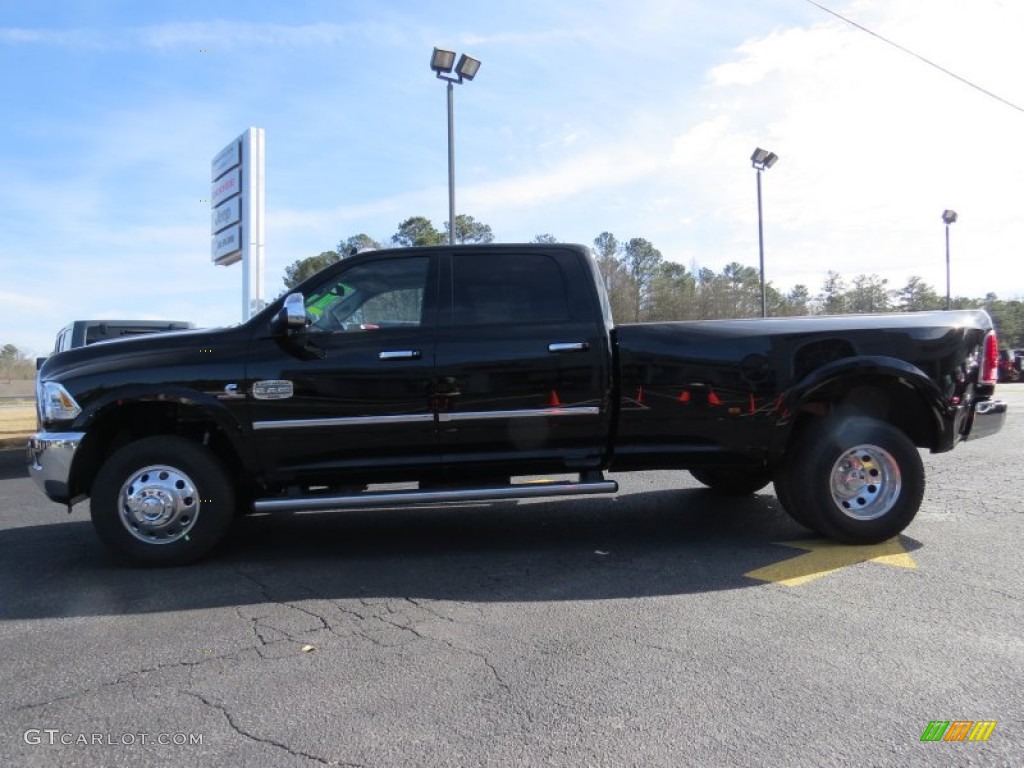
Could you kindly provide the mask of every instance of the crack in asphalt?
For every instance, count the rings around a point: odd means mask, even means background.
[[[308,587],[303,586],[312,599],[324,599],[345,615],[353,616],[362,624],[371,618],[392,628],[408,633],[417,639],[442,644],[454,652],[470,655],[482,662],[499,688],[514,703],[515,695],[512,688],[486,654],[472,649],[460,646],[448,640],[427,634],[416,627],[411,619],[405,623],[391,618],[401,616],[405,613],[390,600],[372,601],[359,597],[359,604],[368,611],[362,613],[342,605],[336,600],[324,598]],[[347,637],[337,631],[325,617],[309,609],[279,600],[273,595],[271,587],[254,576],[235,566],[234,571],[256,586],[267,602],[288,607],[315,618],[320,622],[322,629],[341,637]],[[401,601],[437,619],[454,625],[462,622],[437,610],[427,602],[404,596]],[[390,644],[357,627],[349,627],[351,634],[367,641],[377,647],[394,647]],[[250,617],[255,635],[263,645],[268,644],[256,628],[260,617]],[[533,713],[520,703],[516,707],[523,712],[528,721],[534,722]],[[278,630],[291,639],[283,630]],[[263,653],[257,647],[257,653]]]
[[[530,709],[515,699],[515,694],[511,686],[502,676],[496,667],[486,654],[472,649],[460,646],[446,639],[432,636],[424,633],[412,626],[401,624],[379,615],[374,617],[379,621],[403,631],[409,632],[419,639],[442,644],[454,652],[467,654],[481,661],[490,673],[496,683],[515,707],[521,711],[530,723],[536,722],[534,716]],[[459,623],[449,617],[442,616],[434,611],[424,609],[427,613],[454,623]],[[423,608],[418,602],[410,598],[402,598],[406,601],[418,607]],[[394,614],[399,612],[392,609],[390,605],[386,605],[388,612]]]
[[[344,761],[334,761],[291,747],[283,742],[253,733],[242,727],[226,707],[210,700],[201,694],[191,691],[179,690],[178,693],[191,697],[199,701],[207,707],[217,711],[222,715],[230,728],[239,735],[252,741],[281,749],[293,756],[308,759],[322,765],[333,766],[340,766],[346,768],[366,768],[362,764]]]
[[[285,607],[308,616],[317,620],[323,630],[333,631],[332,627],[326,618],[319,614],[291,602],[279,600],[271,594],[270,586],[236,566],[232,569],[237,574],[256,586],[266,602]],[[273,626],[272,628],[288,636],[288,633]],[[254,617],[253,621],[258,621],[263,617]]]
[[[289,601],[281,600],[274,596],[271,586],[236,565],[232,569],[238,575],[256,587],[266,603],[280,606],[297,612],[316,620],[320,626],[311,632],[325,631],[338,637],[346,638],[352,635],[357,636],[380,647],[390,647],[389,644],[380,641],[355,628],[350,628],[350,635],[341,632],[322,614]],[[253,648],[261,658],[268,658],[263,649],[279,642],[290,642],[299,643],[303,642],[293,634],[272,624],[263,616],[246,616],[241,610],[236,608],[239,618],[251,622],[253,634],[258,644]],[[303,586],[311,598],[325,600],[333,605],[339,612],[356,617],[360,621],[366,621],[366,616],[354,610],[339,605],[334,601],[323,598],[307,587]],[[281,639],[269,639],[261,629],[261,621],[263,627],[268,627],[283,636]]]
[[[115,679],[92,687],[82,689],[73,693],[53,697],[42,701],[23,704],[10,708],[11,712],[21,712],[70,701],[115,687],[127,685],[134,691],[134,681],[143,675],[178,668],[189,671],[190,676],[196,667],[221,660],[231,660],[252,649],[246,648],[227,653],[209,657],[194,661],[181,661],[167,662],[122,673]]]
[[[1014,594],[997,589],[993,587],[987,587],[986,589],[991,593],[1001,596],[1016,602],[1024,601],[1024,597],[1018,594]]]
[[[374,621],[423,641],[440,644],[457,653],[469,655],[479,660],[509,703],[531,723],[535,721],[533,713],[516,699],[512,686],[504,679],[497,667],[485,653],[461,646],[447,639],[430,635],[416,626],[416,621],[403,610],[402,604],[413,607],[435,619],[457,626],[460,621],[441,612],[425,601],[404,597],[397,603],[393,600],[371,601],[359,597],[362,611],[339,605],[338,601],[322,598],[307,588],[312,599],[325,599],[342,614],[355,619],[356,626],[346,627],[347,632],[340,632],[327,617],[311,609],[275,598],[272,587],[255,576],[235,567],[235,572],[257,588],[266,603],[287,608],[316,620],[318,626],[309,631],[313,633],[325,631],[342,638],[358,637],[379,648],[394,648],[404,643],[390,642],[359,626]],[[249,623],[252,633],[253,645],[222,654],[210,655],[198,660],[182,660],[160,663],[120,673],[116,678],[75,692],[12,707],[9,711],[24,712],[72,701],[127,684],[133,697],[138,700],[136,684],[143,675],[178,669],[188,672],[188,686],[192,688],[196,669],[210,663],[237,660],[245,654],[252,653],[264,660],[275,658],[267,655],[266,648],[285,642],[300,643],[304,641],[290,632],[270,623],[266,615],[249,615],[239,606],[234,609],[238,618]],[[286,745],[247,732],[240,728],[225,707],[212,702],[194,691],[180,691],[221,712],[233,730],[248,738],[282,748],[297,756],[305,757],[326,765],[356,766],[356,763],[331,763],[316,756],[292,750]]]
[[[188,670],[190,677],[196,668],[209,663],[225,660],[233,660],[252,650],[262,659],[268,658],[263,649],[279,642],[301,642],[286,631],[270,625],[266,625],[283,636],[282,640],[268,639],[260,629],[260,623],[265,617],[246,616],[239,607],[235,607],[236,614],[242,619],[251,622],[256,645],[222,654],[212,655],[194,661],[181,660],[166,662],[121,673],[114,679],[70,693],[53,697],[40,701],[25,703],[9,708],[13,712],[23,712],[71,701],[115,687],[132,684],[139,676],[178,668]],[[256,585],[267,602],[287,607],[317,619],[321,629],[342,637],[346,636],[337,632],[323,616],[295,605],[277,600],[270,593],[270,588],[251,575],[235,567],[236,573]],[[354,634],[372,642],[375,640],[355,630]],[[345,611],[362,619],[366,618],[354,611]]]

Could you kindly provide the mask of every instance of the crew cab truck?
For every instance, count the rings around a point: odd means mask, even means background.
[[[96,533],[113,552],[135,565],[181,565],[205,555],[223,538],[236,514],[615,492],[618,486],[604,472],[659,469],[689,470],[702,484],[724,494],[751,494],[773,482],[781,505],[802,525],[839,541],[868,544],[896,535],[912,521],[921,503],[925,481],[919,447],[936,453],[1001,430],[1008,409],[994,395],[999,348],[988,314],[977,311],[613,325],[602,279],[587,248],[569,245],[507,244],[387,250],[357,254],[321,271],[239,327],[164,334],[72,350],[49,358],[38,375],[39,432],[28,443],[29,471],[48,497],[69,507],[88,497]],[[576,480],[521,481],[536,475],[568,475]]]

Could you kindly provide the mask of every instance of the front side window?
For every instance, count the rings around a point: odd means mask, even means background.
[[[368,331],[389,328],[421,326],[429,257],[417,256],[373,261],[360,264],[342,272],[313,290],[305,299],[306,312],[310,318],[312,331],[333,332]]]

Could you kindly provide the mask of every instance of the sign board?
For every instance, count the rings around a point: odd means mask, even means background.
[[[212,207],[216,208],[221,202],[234,196],[241,192],[241,168],[236,168],[212,183],[211,196]]]
[[[221,232],[213,237],[212,244],[212,260],[219,265],[228,265],[239,261],[242,257],[242,226],[235,226]]]
[[[211,259],[215,265],[226,266],[241,261],[243,266],[242,295],[244,320],[263,307],[265,184],[265,162],[264,155],[265,131],[260,128],[250,128],[214,155],[211,164]]]
[[[211,182],[215,181],[219,178],[227,171],[241,164],[241,141],[236,139],[217,154],[214,158],[211,164]]]
[[[240,222],[242,215],[242,198],[239,196],[224,202],[212,210],[211,215],[211,230],[214,235],[229,226]]]

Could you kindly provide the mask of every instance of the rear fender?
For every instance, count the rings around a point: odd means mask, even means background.
[[[926,446],[934,451],[950,448],[955,440],[953,432],[954,417],[957,407],[948,403],[936,382],[919,368],[903,360],[881,356],[862,356],[836,360],[810,372],[781,394],[778,409],[778,417],[769,446],[770,454],[779,456],[785,451],[801,414],[821,412],[841,405],[849,394],[864,387],[883,388],[898,387],[910,392],[921,405],[927,419],[926,434],[931,436]]]

